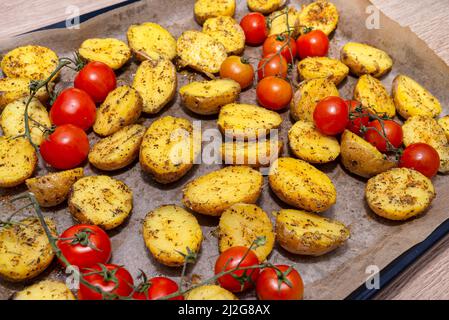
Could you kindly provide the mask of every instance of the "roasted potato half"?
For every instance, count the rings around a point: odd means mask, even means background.
[[[287,0],[247,0],[247,5],[249,9],[249,10],[262,13],[262,14],[266,15],[278,10],[284,6],[286,1]]]
[[[368,180],[365,192],[367,201],[370,208],[378,215],[387,219],[394,220],[406,220],[423,212],[429,207],[436,194],[433,186],[431,180],[426,177],[419,172],[412,169],[404,168],[394,168],[390,170],[382,173]]]
[[[97,225],[106,230],[112,229],[122,224],[129,215],[133,206],[133,195],[131,189],[123,182],[108,176],[92,176],[84,177],[75,182],[72,186],[68,202],[68,208],[73,217],[82,223]]]
[[[11,226],[0,229],[0,276],[8,281],[17,282],[28,280],[33,278],[40,274],[49,266],[53,259],[54,253],[42,226],[38,218],[27,218]],[[47,217],[45,220],[51,232],[55,235],[57,234],[54,222]]]
[[[355,87],[354,92],[354,99],[358,101],[366,108],[370,111],[377,114],[382,115],[386,115],[391,118],[395,116],[395,106],[393,100],[380,80],[377,79],[367,74],[360,77]]]
[[[41,207],[50,207],[55,206],[65,201],[69,194],[71,186],[78,180],[84,176],[83,168],[77,168],[69,170],[63,171],[46,174],[46,175],[28,179],[25,182],[29,191],[35,195],[36,199]]]
[[[297,66],[299,75],[301,80],[306,80],[318,78],[327,78],[333,82],[337,85],[346,78],[349,72],[349,68],[339,60],[326,57],[309,57],[300,61]]]
[[[339,19],[339,14],[337,9],[335,5],[325,0],[319,0],[314,2],[313,2],[303,8],[299,15],[300,24],[302,28],[311,28],[315,30],[322,30],[327,36],[331,33],[336,29]]]
[[[8,104],[14,101],[19,99],[24,98],[29,95],[30,91],[30,84],[31,80],[26,78],[2,78],[0,81],[0,112]],[[35,96],[40,102],[45,103],[49,99],[49,95],[45,87],[41,87],[37,92]],[[49,85],[49,89],[52,90],[55,84],[51,83]]]
[[[185,296],[185,300],[238,300],[238,298],[231,292],[225,289],[218,285],[204,285],[195,288],[187,292]]]
[[[254,168],[265,167],[269,166],[279,155],[282,151],[283,143],[280,139],[270,137],[270,139],[265,139],[254,141],[229,141],[222,144],[221,153],[221,157],[225,164],[238,165],[246,165]]]
[[[314,212],[323,212],[330,208],[336,201],[336,190],[330,178],[325,174],[306,162],[301,160],[287,157],[281,157],[274,162],[270,168],[268,180],[272,191],[284,202],[297,208],[303,209]]]
[[[221,107],[236,101],[241,91],[240,85],[236,81],[229,79],[215,79],[217,80],[203,81],[194,81],[180,88],[179,92],[181,97],[182,103],[190,110],[195,113],[205,115],[209,115],[218,113]]]
[[[245,44],[245,35],[241,27],[232,17],[226,16],[220,16],[207,19],[203,26],[203,32],[209,35],[225,47],[226,51],[229,55],[239,55],[244,52]]]
[[[114,38],[94,38],[83,41],[79,49],[80,56],[88,61],[98,61],[104,63],[114,70],[121,68],[131,57],[131,50],[124,42]]]
[[[197,21],[201,26],[208,19],[213,17],[226,16],[232,17],[235,12],[236,4],[235,0],[196,0],[194,7],[194,15]]]
[[[148,213],[143,222],[143,236],[146,245],[156,260],[165,265],[170,266],[182,266],[185,261],[185,255],[187,255],[189,250],[192,252],[197,253],[200,249],[203,236],[201,228],[195,216],[184,209],[174,205],[164,205]]]
[[[449,140],[449,115],[447,115],[441,118],[437,121],[440,126],[443,130],[445,134],[447,139]]]
[[[325,218],[302,210],[284,209],[278,212],[276,216],[276,239],[283,248],[291,253],[303,255],[319,256],[329,252],[344,244],[350,236],[350,231],[343,223]]]
[[[255,203],[259,197],[262,189],[263,181],[262,175],[257,171],[246,166],[230,166],[219,170],[208,173],[193,180],[186,185],[183,190],[183,204],[190,209],[201,214],[213,216],[220,216],[223,212],[234,204],[239,203]]]
[[[60,281],[52,280],[43,280],[31,285],[16,293],[13,298],[15,300],[76,300],[73,294],[64,282]]]
[[[290,36],[295,39],[300,33],[300,12],[295,9],[296,8],[290,7],[286,7],[283,9],[272,13],[266,18],[269,22],[269,35],[286,34],[290,31]],[[290,30],[287,29],[287,25],[289,26]]]

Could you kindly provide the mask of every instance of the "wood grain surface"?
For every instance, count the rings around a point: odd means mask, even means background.
[[[395,280],[375,298],[379,299],[449,299],[449,245],[449,235],[423,256]],[[385,14],[398,22],[403,26],[408,26],[436,52],[449,65],[449,0],[370,0]],[[69,6],[77,6],[81,14],[88,13],[106,6],[122,2],[124,0],[61,0],[57,1],[47,0],[0,0],[0,12],[2,12],[2,28],[0,28],[0,38],[7,38],[64,20],[70,15],[66,11]]]

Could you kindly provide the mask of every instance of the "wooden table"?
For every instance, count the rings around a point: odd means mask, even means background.
[[[449,235],[423,256],[379,294],[376,298],[383,299],[449,299],[449,246]],[[449,36],[447,32],[449,28],[449,1],[445,0],[370,0],[384,13],[404,26],[408,26],[420,37],[449,65]],[[0,28],[0,38],[9,37],[64,20],[69,16],[66,12],[67,7],[71,5],[79,8],[81,15],[110,5],[122,2],[124,0],[61,0],[57,1],[45,0],[1,0],[0,7],[2,14],[2,28]]]

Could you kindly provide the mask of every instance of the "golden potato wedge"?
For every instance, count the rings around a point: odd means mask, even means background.
[[[349,42],[342,47],[340,56],[343,63],[347,65],[352,73],[358,76],[368,74],[374,77],[378,78],[384,75],[392,68],[393,62],[390,56],[385,52],[379,49],[366,44],[353,42]]]
[[[424,115],[434,117],[438,116],[441,113],[442,109],[440,102],[427,90],[411,78],[404,75],[397,75],[393,82],[392,89],[392,95],[396,108],[400,115],[406,119],[415,115]]]
[[[341,159],[342,163],[346,169],[355,174],[365,178],[369,178],[380,173],[388,170],[396,166],[395,162],[390,160],[375,147],[364,139],[353,133],[351,131],[345,130],[341,138]]]
[[[106,230],[110,230],[122,224],[129,215],[133,206],[133,197],[132,190],[123,182],[108,176],[92,176],[84,177],[75,182],[72,186],[68,201],[68,208],[73,217],[81,223],[91,224],[96,225]]]
[[[27,179],[32,176],[37,166],[38,159],[34,147],[24,138],[18,138],[14,139],[3,136],[0,136],[0,187],[5,188],[10,187],[14,187],[23,183]]]
[[[232,103],[227,105],[226,105],[221,108],[217,122],[219,129],[227,136],[252,140],[261,135],[265,136],[269,134],[271,129],[278,129],[282,122],[282,118],[278,113],[255,105]]]
[[[78,180],[84,176],[83,168],[76,168],[69,170],[63,171],[46,174],[46,175],[28,179],[25,182],[28,188],[28,190],[34,194],[36,199],[41,207],[50,207],[55,206],[65,201],[69,194],[71,186]]]
[[[197,22],[201,25],[208,19],[214,17],[224,16],[228,16],[232,17],[235,12],[236,4],[235,0],[196,0],[194,7],[194,14]]]
[[[223,212],[234,204],[239,203],[255,203],[259,197],[262,189],[263,181],[262,175],[257,171],[245,166],[230,166],[219,170],[208,173],[193,180],[186,185],[183,190],[183,204],[190,209],[199,213],[212,216],[220,216]]]
[[[64,282],[60,281],[52,280],[43,280],[32,285],[27,287],[20,291],[14,294],[13,300],[76,300],[73,294]]]
[[[282,151],[283,143],[281,140],[274,138],[266,139],[254,141],[230,141],[223,143],[220,150],[222,159],[225,164],[238,165],[246,165],[255,168],[270,166],[273,161],[278,158],[279,155]]]
[[[31,80],[26,78],[2,78],[0,81],[0,112],[8,104],[14,101],[25,97],[29,95],[30,91],[30,84]],[[41,87],[37,92],[35,96],[40,102],[45,103],[49,99],[49,95],[45,87]],[[49,84],[49,89],[52,90],[54,86],[54,82]]]
[[[289,30],[292,38],[296,38],[300,33],[300,12],[295,9],[296,8],[290,7],[285,7],[284,9],[271,13],[267,18],[269,26],[269,35],[286,34]],[[290,29],[290,30],[287,29],[287,24]]]
[[[43,80],[49,77],[58,64],[58,57],[56,53],[50,49],[45,47],[34,45],[29,45],[27,46],[18,47],[8,52],[3,58],[0,66],[5,76],[12,78],[24,78],[32,80]]]
[[[322,134],[315,126],[312,122],[299,120],[291,127],[288,133],[289,145],[294,155],[301,159],[311,163],[326,163],[334,160],[340,155],[340,146],[336,137]]]
[[[287,157],[281,157],[274,162],[270,168],[268,180],[272,190],[281,200],[294,207],[314,212],[323,212],[330,208],[336,201],[336,190],[332,182],[327,175],[306,162],[301,160]]]
[[[361,76],[358,81],[355,87],[354,92],[354,99],[358,101],[366,108],[373,113],[376,113],[380,115],[386,115],[391,118],[395,116],[396,112],[395,107],[393,100],[390,96],[386,89],[381,82],[381,81],[367,74]]]
[[[225,289],[218,285],[204,285],[195,288],[187,292],[185,296],[185,300],[238,300],[238,298],[231,292]]]
[[[431,180],[426,177],[419,172],[412,169],[404,168],[394,168],[390,170],[382,173],[368,180],[365,191],[367,203],[372,210],[378,215],[387,219],[394,220],[406,220],[423,212],[429,207],[436,194]]]
[[[182,103],[190,110],[195,113],[205,115],[209,115],[218,113],[221,107],[236,101],[241,91],[240,85],[236,81],[229,79],[215,79],[217,80],[203,81],[195,81],[181,87],[179,91]]]
[[[153,60],[148,60],[141,63],[136,72],[132,86],[139,93],[143,100],[143,112],[151,114],[156,114],[173,98],[176,92],[177,78],[176,68],[170,60],[160,57]]]
[[[294,95],[290,105],[290,114],[295,121],[302,120],[313,122],[313,114],[316,104],[323,99],[330,96],[339,96],[338,90],[335,84],[331,80],[324,78],[315,78],[317,79],[312,79],[301,82],[298,89]]]
[[[177,41],[177,53],[179,57],[179,63],[182,68],[188,66],[207,75],[218,73],[223,62],[226,59],[227,55],[226,49],[223,44],[217,41],[211,36],[199,31],[184,31]]]
[[[174,205],[164,205],[148,213],[143,222],[143,235],[145,243],[147,247],[156,260],[165,265],[170,266],[181,266],[185,261],[185,256],[190,252],[197,253],[200,249],[203,236],[201,228],[195,216],[184,209]]]
[[[226,16],[220,16],[207,19],[203,26],[203,32],[209,35],[225,47],[226,51],[229,55],[239,55],[244,52],[245,44],[245,35],[241,27],[232,17]]]
[[[16,137],[25,133],[25,123],[24,118],[26,103],[29,97],[25,97],[10,103],[5,107],[1,115],[0,123],[5,136],[10,137]],[[35,121],[29,120],[28,123],[30,128],[30,132],[33,143],[37,145],[40,145],[44,138],[44,132],[40,126],[36,122],[45,126],[51,128],[51,122],[46,108],[37,98],[33,98],[28,107],[28,115]]]
[[[247,0],[247,5],[249,9],[249,10],[262,13],[262,14],[266,15],[278,10],[284,6],[286,2],[286,0]]]
[[[131,51],[129,47],[122,41],[114,38],[94,38],[83,41],[78,51],[80,56],[88,61],[98,61],[104,63],[114,70],[121,68],[131,57]]]
[[[112,135],[98,141],[90,150],[88,157],[90,163],[97,168],[102,170],[109,171],[117,170],[125,167],[134,161],[138,157],[140,148],[146,129],[143,125],[136,124],[124,127]]]
[[[128,28],[127,35],[128,42],[130,47],[134,52],[136,56],[139,60],[146,60],[146,54],[151,56],[155,53],[161,55],[166,59],[171,60],[176,57],[176,41],[170,33],[170,32],[157,23],[147,22],[136,25],[132,25]]]
[[[449,140],[449,115],[445,115],[447,116],[442,117],[437,121],[440,126],[443,130],[445,134],[447,139]]]
[[[283,248],[291,253],[303,255],[319,256],[329,252],[344,244],[350,236],[350,231],[343,223],[325,218],[302,210],[284,209],[278,212],[276,216],[276,239]]]
[[[186,174],[193,166],[194,161],[200,149],[200,135],[198,132],[198,138],[194,132],[192,124],[188,119],[167,116],[156,120],[150,126],[145,133],[141,146],[139,159],[142,169],[153,177],[157,182],[165,184],[173,182],[178,180]]]
[[[346,78],[349,72],[349,68],[339,60],[326,57],[309,57],[300,61],[297,66],[299,75],[301,80],[306,80],[318,78],[327,78],[333,82],[337,85]]]
[[[50,264],[54,257],[54,253],[42,226],[37,218],[30,217],[22,220],[18,223],[11,226],[0,229],[0,276],[8,281],[17,282],[28,280],[34,278],[45,270]],[[48,218],[44,218],[53,235],[57,234],[54,222]]]
[[[302,29],[307,28],[311,28],[315,30],[321,30],[327,35],[331,34],[336,28],[339,20],[339,14],[337,9],[335,5],[325,0],[318,0],[311,3],[303,8],[299,15],[299,18]]]

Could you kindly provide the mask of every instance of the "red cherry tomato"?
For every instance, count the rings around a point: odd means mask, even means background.
[[[386,137],[392,145],[393,147],[398,148],[402,145],[403,139],[403,134],[401,126],[396,122],[392,120],[383,120],[384,127],[385,131],[385,137],[381,124],[378,120],[374,120],[369,123],[364,138],[378,149],[379,151],[384,153],[388,151],[387,148],[387,144],[385,138]],[[383,134],[381,136],[379,132]]]
[[[83,90],[89,94],[95,103],[99,103],[103,102],[109,93],[116,88],[116,77],[114,71],[110,67],[103,63],[94,61],[89,63],[82,68],[76,76],[74,82],[74,86],[79,89]]]
[[[79,224],[71,227],[64,231],[60,236],[57,245],[61,252],[71,265],[77,266],[81,269],[95,265],[99,263],[103,264],[107,263],[111,256],[111,242],[109,237],[104,230],[94,225]]]
[[[303,300],[304,287],[302,279],[299,273],[294,268],[284,265],[275,266],[278,270],[271,268],[264,269],[260,274],[257,281],[256,288],[257,295],[260,300]]]
[[[230,56],[225,59],[220,68],[220,78],[226,78],[231,79],[239,83],[242,90],[250,86],[253,82],[254,74],[254,70],[252,65],[248,63],[249,62],[242,57],[236,56]]]
[[[235,246],[221,253],[215,264],[215,274],[218,274],[223,271],[233,270],[240,262],[240,267],[244,267],[257,266],[259,263],[257,256],[253,251],[248,252],[248,253],[244,259],[243,258],[248,249],[248,248],[241,246]],[[236,271],[218,278],[218,281],[221,286],[226,289],[233,292],[241,292],[251,287],[253,283],[255,283],[259,274],[259,268],[243,270]],[[241,283],[232,276],[241,277],[243,276],[248,277],[252,280],[247,280]]]
[[[57,127],[54,132],[47,137],[40,145],[40,152],[44,161],[56,169],[65,170],[74,168],[81,164],[87,157],[90,148],[88,138],[85,132],[80,128],[70,124]]]
[[[133,294],[133,298],[137,300],[156,300],[177,292],[179,288],[176,282],[168,278],[164,277],[155,277],[150,279],[145,283],[140,286],[137,291]],[[174,297],[167,300],[184,300],[183,295]]]
[[[406,147],[401,156],[399,162],[399,166],[402,167],[413,169],[421,173],[427,177],[431,178],[437,174],[440,164],[440,158],[438,152],[431,146],[427,144],[423,143],[415,143]]]
[[[72,124],[84,130],[87,130],[94,124],[96,115],[96,107],[94,102],[88,94],[82,90],[75,88],[69,88],[62,91],[57,97],[50,110],[50,118],[52,123],[57,126],[65,124]]]
[[[297,54],[297,49],[295,40],[288,36],[284,35],[272,35],[266,39],[263,45],[263,56],[266,56],[270,54],[275,54],[279,52],[285,58],[288,63],[292,63]]]
[[[287,62],[281,55],[273,54],[269,54],[261,59],[258,65],[258,77],[259,81],[266,77],[272,76],[276,76],[282,78],[287,78],[288,66]]]
[[[300,36],[296,41],[298,56],[302,59],[309,57],[322,57],[327,55],[329,47],[329,42],[328,38],[326,34],[320,30],[313,30]]]
[[[256,93],[259,104],[264,107],[268,109],[275,110],[280,110],[284,108],[291,101],[293,93],[290,83],[283,79],[276,77],[271,76],[263,79],[259,82],[256,89]]]
[[[265,16],[257,12],[253,12],[248,14],[244,16],[240,22],[240,25],[244,31],[246,40],[246,44],[253,46],[257,46],[262,44],[268,36],[268,31]]]
[[[348,105],[350,114],[356,118],[354,118],[349,120],[347,127],[347,129],[356,134],[360,136],[362,135],[361,128],[362,126],[366,127],[368,125],[369,121],[369,113],[367,110],[363,108],[359,102],[354,100],[345,100],[346,104]]]
[[[347,125],[349,120],[349,110],[348,106],[343,99],[335,96],[330,96],[320,101],[316,106],[313,115],[314,122],[318,130],[324,134],[333,136],[343,132]]]

